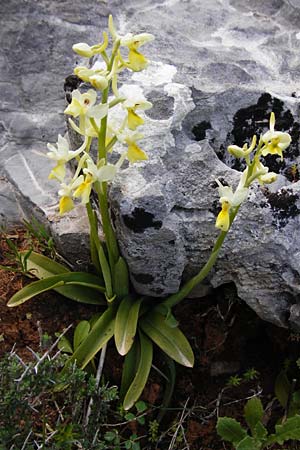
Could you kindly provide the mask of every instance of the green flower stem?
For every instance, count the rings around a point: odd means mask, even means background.
[[[106,147],[105,150],[107,152],[114,146],[117,141],[117,137],[115,135],[109,142]]]
[[[120,103],[122,103],[127,99],[120,97],[118,98],[116,98],[109,103],[109,108],[113,108],[115,106]]]
[[[107,182],[98,183],[98,181],[95,185],[95,189],[97,193],[99,202],[103,230],[107,246],[110,267],[112,271],[120,255],[119,254],[118,246],[115,234],[111,224],[109,213],[108,203],[107,198]]]
[[[119,257],[119,252],[116,237],[110,221],[107,197],[107,185],[106,181],[101,183],[95,183],[95,189],[98,196],[102,221],[102,226],[107,246],[110,268],[111,274],[113,271],[116,263]],[[107,163],[106,133],[107,131],[107,115],[101,121],[101,126],[98,137],[98,154],[99,160],[104,159]],[[114,46],[113,52],[108,67],[108,71],[112,68],[117,51],[119,47],[119,43]],[[106,89],[102,93],[102,104],[107,103],[109,94],[110,82]],[[113,144],[112,141],[108,144]]]
[[[98,234],[97,225],[97,221],[93,210],[90,201],[86,206],[90,227],[91,253],[92,261],[97,269],[98,271],[101,267],[101,272],[103,276],[106,290],[106,295],[109,299],[113,297],[112,284],[112,279],[110,270],[109,265],[107,260],[100,240]]]
[[[217,259],[223,243],[239,209],[239,206],[232,210],[230,220],[230,228],[226,231],[221,231],[214,246],[210,256],[206,263],[197,275],[196,275],[183,285],[183,287],[176,293],[172,295],[165,300],[161,304],[166,306],[167,308],[171,308],[176,305],[184,299],[192,290],[195,286],[205,279],[211,270],[215,263]]]

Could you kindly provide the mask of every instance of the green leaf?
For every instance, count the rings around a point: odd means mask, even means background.
[[[135,405],[135,407],[138,413],[142,413],[146,411],[147,409],[147,404],[143,401],[139,400],[141,401],[138,401]]]
[[[75,361],[77,361],[77,365],[83,369],[94,357],[103,346],[110,340],[113,335],[114,331],[114,319],[115,313],[113,308],[108,308],[101,316],[94,325],[86,339],[81,343],[72,356],[67,362],[64,369]]]
[[[155,310],[164,316],[165,316],[165,320],[168,326],[172,328],[176,328],[179,324],[179,323],[176,319],[172,313],[172,309],[166,305],[162,304],[156,306]]]
[[[137,339],[135,339],[133,344],[129,352],[125,356],[123,368],[122,372],[122,376],[120,392],[120,399],[123,400],[127,391],[133,380],[137,370],[138,364],[140,357],[140,350]]]
[[[78,348],[81,343],[86,339],[89,333],[91,327],[89,322],[85,320],[83,320],[76,326],[73,339],[73,343],[74,351]]]
[[[104,288],[98,284],[98,277],[86,273],[80,272],[67,272],[45,278],[31,283],[19,291],[9,300],[8,305],[9,307],[13,307],[21,304],[27,301],[33,297],[41,293],[52,289],[56,289],[60,287],[65,285],[72,284],[88,287],[103,292]],[[98,298],[96,296],[94,303],[99,304]],[[90,300],[93,302],[93,299]]]
[[[101,245],[98,249],[98,255],[104,280],[106,289],[106,293],[109,298],[109,299],[113,297],[112,285],[111,274],[110,268],[104,251],[102,246]]]
[[[71,354],[73,353],[73,349],[71,344],[69,340],[64,336],[62,336],[59,341],[57,345],[58,349],[62,351],[63,352]],[[56,333],[56,336],[59,337],[60,333]]]
[[[151,340],[141,332],[139,332],[140,346],[140,358],[137,371],[132,383],[129,388],[124,399],[123,406],[125,410],[129,410],[136,402],[139,398],[147,382],[151,367],[152,363],[153,353],[153,348]]]
[[[177,328],[170,328],[165,321],[165,318],[159,313],[152,311],[143,317],[140,321],[142,330],[167,354],[178,363],[188,367],[193,367],[194,363],[194,356],[190,344],[182,332]]]
[[[261,421],[264,413],[262,404],[261,400],[257,397],[252,397],[246,404],[244,410],[245,419],[251,431],[252,435],[254,435],[254,429],[257,423]]]
[[[123,257],[120,256],[117,262],[114,267],[113,274],[113,281],[114,291],[118,297],[122,298],[123,297],[127,296],[129,293],[129,277],[127,265]]]
[[[222,417],[218,419],[216,430],[217,428],[217,432],[221,437],[221,438],[232,443],[236,445],[246,437],[247,435],[246,431],[243,429],[239,422],[232,418],[226,417]]]
[[[31,253],[27,260],[27,269],[32,272],[33,275],[40,279],[49,277],[57,274],[70,272],[70,270],[61,264],[45,256],[35,252],[31,252]],[[21,253],[25,255],[26,251]]]
[[[271,435],[267,440],[267,445],[270,445],[272,443],[278,443],[281,445],[286,441],[292,439],[296,440],[300,440],[300,416],[296,414],[296,416],[288,418],[284,424],[275,426],[275,434]]]
[[[116,348],[121,355],[127,354],[131,347],[133,343],[136,332],[139,315],[140,306],[143,299],[135,300],[128,296],[126,296],[121,302],[117,312],[115,324],[115,332],[114,330]]]
[[[236,450],[258,450],[262,449],[262,443],[252,437],[248,436],[247,436],[241,441],[240,441],[236,448]]]
[[[258,439],[262,442],[264,442],[266,440],[268,433],[267,429],[266,429],[262,423],[263,422],[257,422],[257,423],[254,428],[253,432],[253,436],[257,439]]]
[[[63,273],[71,273],[71,271],[64,266],[43,255],[33,252],[32,252],[28,258],[27,263],[27,270],[34,274],[37,278],[42,279]],[[106,304],[105,299],[100,296],[90,287],[77,285],[65,285],[54,290],[69,299],[83,303],[92,304]],[[101,285],[101,279],[97,277],[100,283]]]
[[[275,390],[275,395],[279,402],[283,408],[286,408],[290,390],[291,388],[291,384],[286,374],[286,371],[281,371],[276,378],[274,392]]]

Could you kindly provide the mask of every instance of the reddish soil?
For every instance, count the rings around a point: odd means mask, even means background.
[[[299,357],[297,337],[284,330],[262,321],[242,302],[237,298],[234,287],[228,285],[214,292],[212,296],[200,299],[187,300],[177,307],[175,314],[180,323],[181,328],[188,338],[194,350],[196,363],[193,369],[177,366],[177,381],[171,409],[165,417],[163,423],[166,432],[156,448],[168,449],[171,437],[177,429],[177,450],[221,450],[233,448],[228,444],[224,444],[216,434],[215,427],[217,416],[230,416],[242,421],[242,412],[247,398],[253,396],[255,392],[261,392],[261,398],[265,406],[269,405],[269,414],[278,418],[284,414],[277,402],[271,402],[274,398],[274,383],[276,376],[282,368],[285,359],[289,358],[293,361]],[[26,359],[31,355],[29,348],[38,351],[41,334],[47,334],[52,337],[71,323],[75,324],[80,320],[89,318],[98,309],[93,306],[83,305],[70,301],[53,292],[44,294],[16,308],[9,308],[5,305],[12,295],[29,281],[19,273],[0,269],[0,356],[11,350],[14,345],[19,355]],[[122,360],[110,344],[105,363],[106,377],[113,383],[119,383],[122,365]],[[162,396],[163,386],[162,378],[153,371],[143,396],[147,402],[159,404]],[[228,386],[228,378],[233,375],[241,376],[251,368],[255,368],[259,374],[255,380],[242,381],[238,387]],[[19,248],[24,249],[29,245],[25,230],[19,229],[9,233],[9,237]],[[6,255],[8,249],[3,234],[0,244],[0,265],[11,265],[11,261]]]

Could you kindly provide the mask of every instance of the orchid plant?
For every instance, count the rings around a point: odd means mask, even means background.
[[[73,90],[71,102],[65,110],[70,126],[83,140],[78,149],[71,149],[67,138],[59,135],[56,144],[48,144],[47,158],[56,163],[48,177],[59,183],[59,214],[66,214],[80,203],[85,205],[90,227],[90,251],[95,273],[73,272],[63,265],[44,256],[32,252],[27,260],[28,268],[39,280],[27,285],[10,299],[8,306],[16,306],[47,290],[52,289],[75,301],[95,304],[104,309],[97,318],[92,320],[89,326],[79,327],[85,330],[83,335],[76,338],[78,344],[67,362],[67,366],[76,361],[81,368],[86,367],[100,350],[104,355],[108,341],[113,338],[118,352],[125,357],[122,379],[121,392],[124,409],[130,409],[139,398],[147,381],[152,366],[153,344],[162,351],[167,363],[168,391],[174,386],[174,361],[191,368],[194,363],[193,351],[172,313],[172,308],[187,296],[192,289],[206,277],[214,264],[227,234],[242,203],[246,200],[250,185],[256,181],[261,184],[272,183],[277,176],[262,164],[261,158],[269,154],[283,156],[283,152],[290,143],[291,139],[288,133],[275,131],[275,116],[271,112],[270,129],[258,139],[254,135],[250,147],[246,143],[242,148],[232,144],[227,150],[236,157],[245,159],[246,167],[235,190],[217,180],[221,206],[221,210],[216,219],[216,227],[221,230],[211,254],[204,267],[175,294],[159,301],[152,302],[151,298],[143,297],[132,291],[126,262],[120,253],[114,229],[110,219],[108,196],[108,185],[122,168],[125,159],[130,165],[147,160],[148,156],[138,143],[144,136],[138,129],[145,123],[144,111],[153,106],[145,97],[141,88],[135,85],[118,87],[119,74],[125,70],[130,72],[143,71],[147,66],[148,60],[140,51],[141,47],[155,38],[149,33],[118,35],[111,16],[108,23],[109,33],[103,32],[103,41],[91,46],[83,42],[73,45],[74,52],[90,61],[90,65],[75,67],[74,74],[90,87],[85,93],[79,89]],[[92,196],[97,196],[104,238],[104,242],[100,239],[98,231],[98,216]],[[118,142],[118,154],[113,163],[111,156]],[[75,163],[72,176],[67,166],[71,160]],[[95,141],[97,147],[96,158],[91,148]]]

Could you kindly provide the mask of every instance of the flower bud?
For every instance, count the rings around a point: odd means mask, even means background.
[[[270,184],[277,180],[277,174],[273,172],[271,172],[260,176],[258,180],[264,184]]]
[[[241,158],[245,156],[245,154],[244,149],[236,145],[232,145],[228,146],[228,152],[232,155],[237,158]]]
[[[106,77],[96,74],[89,77],[89,81],[92,86],[97,89],[102,90],[106,89],[106,88],[108,85],[108,81]]]
[[[72,46],[72,50],[79,55],[85,57],[89,58],[93,56],[94,54],[94,53],[89,45],[85,43],[77,43]]]

